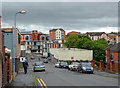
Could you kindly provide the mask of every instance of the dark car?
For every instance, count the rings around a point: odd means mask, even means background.
[[[60,68],[68,68],[68,66],[67,62],[60,62],[59,65]]]
[[[89,63],[87,63],[83,62],[79,64],[77,70],[79,72],[86,73],[84,72],[88,73],[86,72],[93,73],[94,71],[92,65]]]

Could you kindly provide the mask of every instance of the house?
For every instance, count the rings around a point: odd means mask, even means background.
[[[20,40],[21,36],[20,38],[21,35],[18,29],[14,28],[2,28],[2,31],[4,31],[4,46],[7,48],[11,50],[11,56],[10,54],[11,60],[11,71],[13,81],[18,72],[20,66],[19,57],[20,59],[21,48],[20,50],[21,46],[21,41]]]
[[[105,48],[106,50],[106,58],[107,66],[107,70],[109,70],[111,72],[120,73],[120,67],[119,69],[120,65],[119,62],[120,64],[120,58],[119,60],[120,56],[120,42],[116,44],[114,44],[108,45],[110,46]]]
[[[63,42],[63,41],[65,38],[65,31],[63,29],[59,28],[60,29],[55,29],[49,30],[49,40],[59,40]]]
[[[112,44],[117,43],[117,39],[118,33],[109,33],[108,36],[110,39],[109,45],[110,44]]]
[[[105,38],[108,42],[109,40],[109,39],[108,35],[104,32],[88,32],[84,35],[88,35],[89,36],[91,40],[97,40],[101,38]]]

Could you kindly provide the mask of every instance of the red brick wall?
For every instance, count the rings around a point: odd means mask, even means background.
[[[78,32],[73,31],[66,34],[68,35],[73,34],[78,35],[80,33]]]
[[[116,72],[117,72],[117,74],[120,69],[119,67],[120,63],[120,59],[119,61],[120,55],[117,54],[120,54],[120,51],[119,53],[117,52],[111,52],[110,50],[106,50],[107,54],[106,56],[107,62],[107,70],[110,70],[110,66],[111,68],[110,64],[111,66],[110,62],[111,64],[110,59],[110,55],[114,56],[113,57],[114,63],[112,65],[113,70],[111,71]]]
[[[7,74],[8,70],[7,72],[8,68],[8,65],[7,67],[8,60],[5,60],[5,54],[4,41],[4,33],[2,31],[2,54],[3,58],[2,56],[3,66],[3,83],[4,85],[7,84]]]

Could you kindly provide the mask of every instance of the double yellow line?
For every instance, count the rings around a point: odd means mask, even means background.
[[[41,79],[37,79],[40,84],[42,88],[45,88],[43,87],[47,88],[47,87],[43,80],[40,78]]]

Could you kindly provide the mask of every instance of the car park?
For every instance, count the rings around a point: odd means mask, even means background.
[[[67,62],[60,62],[59,65],[60,68],[68,68],[68,66]]]
[[[55,64],[56,65],[54,66],[59,68],[60,66],[60,62],[58,62]]]
[[[34,66],[33,69],[34,73],[36,71],[45,71],[45,66],[43,62],[35,62],[33,66]]]
[[[90,63],[82,62],[78,65],[77,71],[79,72],[86,73],[88,72],[91,73],[95,72],[94,71],[92,65]]]
[[[68,66],[68,70],[72,70],[70,71],[74,70],[77,70],[77,68],[79,64],[78,62],[73,62]]]

